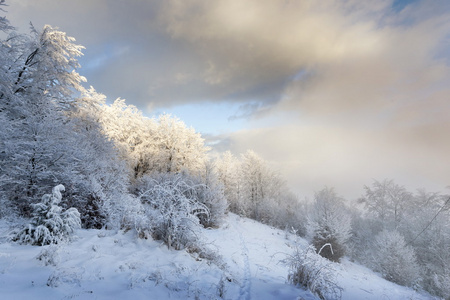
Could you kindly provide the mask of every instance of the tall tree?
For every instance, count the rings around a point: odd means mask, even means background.
[[[9,65],[10,48],[11,47],[9,42],[7,38],[6,40],[0,40],[0,100],[4,98],[8,91],[8,87],[10,80],[9,75],[10,73],[8,69]],[[7,34],[14,29],[10,24],[6,17],[0,17],[0,31]],[[0,11],[4,11],[1,6],[5,6],[5,0],[0,0]],[[2,105],[0,105],[0,113],[2,110]]]
[[[81,83],[84,79],[74,71],[78,64],[75,57],[81,54],[81,47],[72,43],[74,39],[49,26],[45,26],[41,33],[33,29],[32,36],[13,34],[8,40],[10,49],[7,62],[8,72],[7,82],[2,85],[2,110],[3,118],[15,130],[10,130],[4,138],[2,160],[3,168],[9,175],[8,180],[1,183],[1,189],[7,193],[9,199],[16,203],[21,213],[29,214],[29,204],[35,199],[36,195],[43,195],[43,191],[60,182],[63,177],[69,178],[78,176],[72,173],[73,151],[72,131],[67,121],[66,112],[72,108],[73,99],[70,95],[76,90],[82,90]]]
[[[83,93],[81,97],[77,99],[75,108],[70,115],[70,122],[75,133],[76,159],[73,164],[74,170],[78,173],[81,180],[75,183],[72,190],[73,194],[68,205],[75,207],[80,211],[82,220],[85,227],[94,228],[98,228],[102,227],[106,224],[107,220],[108,211],[113,203],[119,202],[128,191],[128,185],[129,179],[124,160],[120,159],[119,153],[113,142],[105,135],[101,121],[103,110],[105,103],[105,95],[97,93],[92,87]]]
[[[242,189],[241,189],[243,196],[247,203],[247,207],[250,217],[256,220],[261,220],[262,201],[266,196],[266,179],[267,171],[264,162],[261,157],[257,155],[254,151],[249,150],[241,156],[241,164],[240,173],[242,185]]]
[[[392,180],[386,180],[380,181],[374,181],[371,187],[365,185],[366,195],[360,200],[365,203],[366,207],[371,215],[380,221],[380,226],[384,229],[397,229],[403,218],[404,212],[412,197],[412,195],[402,186],[398,185]]]
[[[229,205],[229,209],[234,212],[238,214],[244,214],[244,209],[242,199],[240,193],[240,182],[239,175],[240,161],[229,151],[225,151],[216,161],[216,166],[218,174],[218,178],[224,186],[224,193]]]

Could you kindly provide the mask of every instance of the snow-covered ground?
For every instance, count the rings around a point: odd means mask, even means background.
[[[133,232],[115,232],[103,230],[79,230],[77,234],[78,238],[70,244],[40,247],[14,244],[6,241],[9,229],[5,221],[0,221],[0,299],[187,299],[300,299],[316,299],[311,293],[287,284],[286,280],[288,268],[280,261],[292,252],[295,244],[305,246],[306,242],[282,231],[230,214],[221,228],[203,231],[205,247],[219,254],[214,263],[182,251],[168,250],[166,246],[157,241],[137,239]],[[410,289],[387,282],[368,269],[345,260],[340,264],[333,265],[337,272],[338,283],[343,289],[342,299],[431,299],[430,296],[419,294]]]

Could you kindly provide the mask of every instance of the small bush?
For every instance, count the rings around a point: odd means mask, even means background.
[[[342,288],[338,286],[335,280],[335,271],[331,262],[316,253],[316,249],[312,244],[304,250],[296,249],[295,253],[285,261],[289,267],[288,282],[309,290],[321,299],[340,299],[342,294]]]
[[[59,246],[54,245],[50,245],[42,248],[42,250],[36,258],[38,260],[42,262],[46,266],[50,265],[53,266],[57,266],[60,260],[59,253],[58,254],[59,248]]]
[[[54,187],[51,194],[45,194],[42,198],[41,202],[32,205],[32,220],[30,224],[14,236],[13,240],[20,243],[43,246],[41,245],[57,244],[66,239],[72,234],[74,230],[81,227],[80,213],[74,208],[70,208],[63,212],[61,207],[57,205],[61,202],[62,197],[61,192],[65,190],[64,185],[59,185]]]

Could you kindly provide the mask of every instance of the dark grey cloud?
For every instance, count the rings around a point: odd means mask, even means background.
[[[386,95],[373,87],[385,80],[394,82],[397,70],[403,61],[407,64],[418,60],[426,65],[420,55],[410,55],[411,50],[422,52],[435,45],[439,36],[448,31],[444,23],[448,11],[440,7],[446,1],[414,1],[408,5],[401,3],[401,13],[394,13],[399,4],[392,1],[363,2],[359,1],[236,1],[176,0],[132,1],[83,0],[79,1],[25,0],[10,2],[8,17],[24,30],[30,20],[39,28],[47,23],[60,28],[76,38],[78,42],[86,47],[85,56],[79,60],[83,67],[80,71],[96,89],[113,99],[120,96],[144,109],[152,102],[153,107],[171,106],[186,103],[206,101],[231,101],[242,102],[244,107],[257,105],[267,107],[288,97],[296,103],[306,102],[306,110],[311,106],[340,107],[374,103]],[[324,90],[323,96],[304,93],[304,82],[294,78],[302,70],[317,73],[319,80],[309,82],[309,89]],[[436,20],[428,26],[423,25],[423,32],[415,25],[428,20]],[[292,96],[296,86],[300,86],[303,97]],[[337,80],[348,85],[354,80],[353,86],[343,87],[329,81]],[[360,97],[366,90],[369,97]]]
[[[143,108],[150,101],[155,106],[166,106],[195,101],[211,101],[268,102],[279,101],[287,81],[304,67],[335,59],[342,55],[342,49],[336,51],[336,44],[340,47],[353,42],[352,27],[345,21],[350,14],[358,21],[357,9],[343,2],[331,2],[325,5],[307,1],[292,2],[272,1],[149,1],[108,1],[104,0],[88,1],[55,1],[47,0],[37,1],[26,0],[18,2],[11,2],[9,18],[24,29],[31,20],[38,28],[47,23],[61,28],[87,48],[85,57],[79,60],[87,69],[81,71],[98,90],[113,98],[121,96]],[[372,6],[364,5],[364,10],[371,12],[379,10],[379,5]]]

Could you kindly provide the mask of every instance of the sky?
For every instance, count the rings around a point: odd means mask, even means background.
[[[111,102],[120,97],[139,108],[149,117],[165,112],[173,114],[200,132],[215,152],[229,150],[236,155],[252,148],[281,173],[292,190],[301,197],[310,195],[326,186],[335,188],[337,193],[347,198],[357,198],[364,193],[363,185],[372,185],[373,180],[392,179],[412,191],[421,188],[449,193],[450,177],[450,0],[375,1],[343,0],[216,0],[79,0],[75,1],[51,0],[7,0],[6,12],[0,12],[22,31],[28,31],[30,20],[37,29],[46,24],[58,27],[86,47],[79,71],[97,91],[106,95]]]

